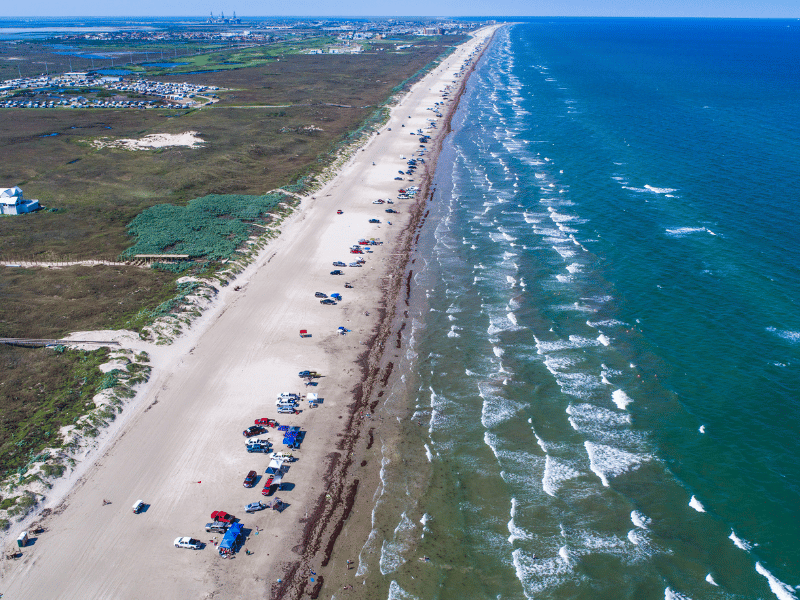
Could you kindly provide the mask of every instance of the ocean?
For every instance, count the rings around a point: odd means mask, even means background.
[[[412,311],[399,377],[379,410],[382,417],[398,419],[401,436],[382,441],[381,485],[375,494],[371,533],[357,560],[357,574],[373,597],[400,599],[795,599],[800,597],[800,311],[800,219],[797,196],[800,183],[800,22],[787,20],[539,19],[501,28],[471,77],[438,162],[429,217],[413,257]]]

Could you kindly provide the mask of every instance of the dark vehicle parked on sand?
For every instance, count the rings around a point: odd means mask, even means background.
[[[243,436],[250,437],[264,433],[267,431],[265,427],[260,425],[254,425],[243,431]]]

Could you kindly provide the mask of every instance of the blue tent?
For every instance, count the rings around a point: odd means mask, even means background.
[[[242,525],[239,523],[233,523],[225,534],[219,545],[219,549],[226,549],[235,551],[236,543],[242,529]]]

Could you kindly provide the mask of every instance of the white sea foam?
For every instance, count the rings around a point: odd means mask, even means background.
[[[705,580],[710,584],[714,586],[718,587],[718,585],[715,581],[710,573],[706,576]]]
[[[520,582],[525,596],[528,600],[532,600],[539,597],[541,593],[549,588],[561,585],[572,575],[571,565],[564,561],[562,557],[555,557],[538,559],[518,548],[512,552],[512,558],[517,578]]]
[[[774,327],[767,327],[766,329],[767,331],[776,335],[781,338],[786,340],[792,343],[796,343],[800,342],[800,331],[786,330],[781,330]]]
[[[425,453],[427,458],[429,462],[432,462],[432,458],[433,458],[431,451],[427,443],[425,445],[424,443]]]
[[[650,458],[646,456],[633,454],[622,450],[605,445],[587,441],[583,443],[589,457],[591,470],[598,476],[605,487],[609,487],[609,479],[617,476],[623,473],[636,469]]]
[[[660,188],[651,186],[646,184],[644,188],[649,191],[658,194],[668,194],[677,191],[676,189],[666,188]]]
[[[759,562],[756,562],[755,568],[758,573],[766,578],[769,584],[770,589],[779,600],[797,600],[797,597],[792,587],[778,579]]]
[[[569,283],[573,282],[573,276],[569,275],[556,274],[555,277],[558,282],[563,283]]]
[[[617,388],[612,394],[612,400],[615,404],[620,410],[625,410],[628,405],[633,401],[623,390]]]
[[[673,590],[669,586],[665,590],[665,600],[691,600],[690,597],[678,592]]]
[[[667,228],[665,231],[669,237],[684,237],[691,234],[696,233],[708,233],[711,235],[717,235],[705,227],[690,227],[681,227]]]
[[[574,428],[579,431],[591,431],[598,426],[615,427],[623,427],[631,424],[631,416],[626,413],[622,414],[597,406],[589,404],[570,404],[565,410],[576,422],[582,425]]]
[[[705,513],[706,509],[698,499],[693,495],[688,505],[698,512]]]
[[[582,265],[578,263],[572,263],[566,267],[566,270],[571,273],[577,273],[582,272],[583,265]]]
[[[602,333],[599,333],[601,334],[597,337],[597,341],[601,343],[601,344],[605,346],[609,346],[610,344],[610,340],[607,336]]]
[[[736,535],[735,531],[732,529],[729,537],[737,547],[745,551],[749,551],[753,548],[753,544],[747,541],[742,539]]]
[[[384,540],[381,549],[381,554],[379,565],[382,576],[395,571],[408,560],[402,555],[408,551],[413,540],[413,535],[416,525],[410,520],[404,511],[401,515],[400,521],[394,531],[392,540]]]
[[[389,592],[386,600],[417,600],[417,597],[407,592],[394,580],[390,584]]]
[[[510,534],[508,540],[509,544],[513,544],[514,541],[518,539],[527,540],[532,538],[531,534],[520,528],[515,524],[515,520],[517,503],[516,498],[512,497],[511,501],[510,518],[508,525],[508,530]]]
[[[635,510],[631,512],[631,520],[634,526],[641,529],[648,529],[652,521],[651,519],[639,511]]]
[[[706,430],[705,425],[701,425],[698,430],[700,433],[705,434],[706,432]]]
[[[499,358],[503,356],[505,352],[502,348],[495,346],[493,348],[493,352],[495,356]]]
[[[582,474],[563,460],[547,455],[546,458],[545,467],[542,482],[542,489],[549,495],[555,497],[556,493],[563,482],[579,477]]]
[[[624,322],[613,319],[606,319],[598,321],[593,321],[587,320],[586,322],[587,326],[594,328],[605,327],[613,327],[622,326],[626,324]]]
[[[481,412],[481,423],[487,429],[509,419],[521,409],[521,405],[507,399],[495,393],[496,386],[488,382],[481,382],[478,384],[479,394],[483,400]]]

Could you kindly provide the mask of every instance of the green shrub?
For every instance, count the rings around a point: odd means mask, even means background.
[[[129,233],[136,237],[136,244],[122,253],[125,258],[140,254],[185,254],[193,258],[202,257],[213,260],[228,258],[248,237],[253,221],[263,219],[265,215],[275,208],[284,197],[279,194],[269,194],[262,196],[232,195],[210,195],[190,201],[185,208],[168,204],[156,205],[140,213],[128,226]]]

